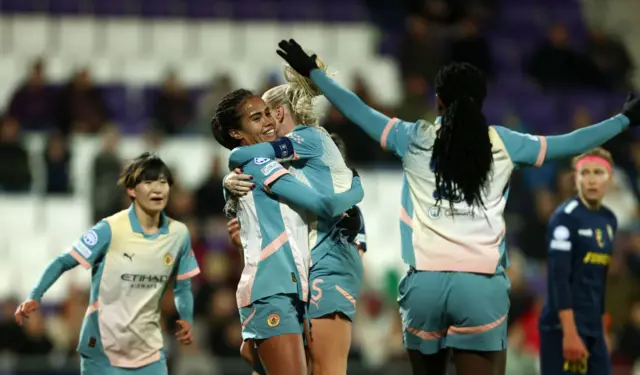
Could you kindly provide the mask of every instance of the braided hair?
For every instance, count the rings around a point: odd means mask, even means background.
[[[485,117],[482,112],[482,106],[487,94],[486,80],[484,74],[477,68],[467,63],[453,63],[440,69],[435,78],[435,90],[437,95],[442,118],[432,150],[431,168],[435,174],[437,190],[435,196],[438,205],[442,199],[448,200],[451,210],[454,203],[464,201],[470,206],[485,207],[481,196],[487,186],[493,164],[492,147]]]

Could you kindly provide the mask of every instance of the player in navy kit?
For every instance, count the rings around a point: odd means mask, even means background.
[[[547,230],[548,255],[548,295],[540,317],[539,326],[541,343],[540,354],[541,375],[575,374],[611,375],[611,366],[604,335],[605,298],[606,278],[613,248],[613,241],[617,226],[617,220],[613,213],[601,204],[613,177],[611,155],[600,147],[574,158],[578,195],[562,204],[552,216]]]

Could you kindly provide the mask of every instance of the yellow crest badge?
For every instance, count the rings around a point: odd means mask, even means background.
[[[609,238],[612,242],[613,239],[613,230],[611,226],[609,225],[606,226],[606,227]]]
[[[171,266],[174,262],[174,258],[172,254],[168,253],[164,255],[163,262],[166,267],[167,267]]]
[[[267,321],[268,326],[273,328],[274,327],[278,326],[280,322],[280,318],[278,314],[275,313],[268,316]]]
[[[603,248],[604,246],[603,231],[599,228],[595,230],[595,234],[597,243],[600,248]]]

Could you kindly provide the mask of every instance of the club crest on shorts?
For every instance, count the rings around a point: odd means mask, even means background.
[[[268,326],[273,328],[274,327],[278,326],[280,322],[280,318],[278,314],[277,313],[273,313],[267,318],[267,322]]]
[[[164,255],[163,260],[164,265],[167,267],[171,266],[174,262],[174,258],[172,254],[168,253]]]

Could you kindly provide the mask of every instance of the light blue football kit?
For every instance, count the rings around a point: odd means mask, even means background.
[[[337,312],[352,320],[355,314],[356,302],[360,292],[363,278],[363,265],[355,244],[347,242],[338,229],[336,224],[343,218],[339,215],[329,218],[312,218],[309,229],[309,239],[312,259],[309,280],[311,291],[308,312],[310,318],[318,318]],[[255,156],[283,159],[292,159],[290,172],[317,191],[326,194],[339,193],[349,188],[353,173],[346,165],[338,148],[327,132],[320,128],[298,125],[290,134],[274,142],[264,143],[236,149],[229,157],[229,168],[241,167]],[[295,156],[293,150],[295,144]]]
[[[156,234],[148,235],[144,233],[132,205],[129,209],[120,212],[101,221],[79,239],[69,252],[56,258],[47,268],[29,297],[38,300],[62,273],[78,265],[92,270],[90,302],[83,324],[77,351],[81,354],[82,375],[148,375],[167,374],[167,370],[160,321],[159,303],[171,280],[175,279],[174,290],[176,307],[181,319],[193,324],[193,297],[189,279],[200,272],[192,250],[188,229],[183,223],[173,220],[161,213],[161,226]]]
[[[238,217],[240,224],[240,236],[244,252],[245,266],[237,289],[237,301],[242,321],[243,339],[262,339],[285,334],[302,334],[305,308],[309,293],[309,274],[310,256],[308,220],[309,213],[322,217],[338,217],[351,206],[362,200],[363,192],[358,178],[349,178],[349,189],[342,193],[325,195],[320,194],[295,178],[280,163],[268,158],[254,158],[243,166],[245,173],[253,175],[256,188],[244,197],[239,198]]]
[[[410,269],[399,286],[399,301],[404,329],[404,343],[407,348],[429,354],[448,347],[486,352],[506,349],[506,319],[509,306],[509,283],[504,271],[508,264],[504,240],[506,230],[503,215],[509,189],[508,181],[514,168],[522,166],[539,166],[546,160],[560,159],[579,154],[602,144],[627,128],[630,122],[623,114],[565,135],[544,137],[518,133],[499,126],[488,127],[493,153],[493,166],[490,183],[482,196],[485,208],[472,207],[457,199],[451,210],[447,196],[443,196],[443,204],[436,205],[438,194],[446,194],[436,184],[432,165],[431,150],[440,121],[434,124],[421,120],[412,123],[390,118],[370,108],[355,95],[317,69],[310,73],[313,81],[338,110],[360,127],[372,138],[379,141],[382,147],[395,153],[403,162],[403,182],[400,215],[402,257]]]

